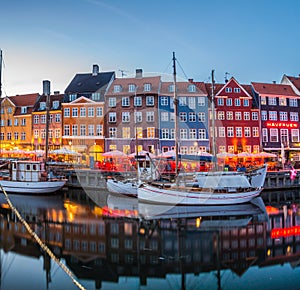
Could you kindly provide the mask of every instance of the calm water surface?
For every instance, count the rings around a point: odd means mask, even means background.
[[[113,196],[101,191],[70,190],[52,197],[46,196],[39,197],[10,195],[10,199],[30,227],[49,248],[58,260],[69,270],[69,274],[42,249],[8,205],[2,193],[0,194],[0,224],[1,228],[0,241],[0,290],[19,289],[78,289],[72,278],[86,289],[285,289],[300,289],[300,201],[288,200],[284,202],[266,203],[259,199],[253,204],[225,207],[158,207],[137,203],[136,199]]]

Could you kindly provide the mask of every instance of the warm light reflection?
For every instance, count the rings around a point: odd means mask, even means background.
[[[201,224],[201,219],[203,218],[200,217],[198,218],[196,218],[196,227],[199,228]]]

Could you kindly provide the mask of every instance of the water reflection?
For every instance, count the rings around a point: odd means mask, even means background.
[[[290,262],[295,268],[300,262],[300,217],[297,203],[278,204],[265,207],[261,199],[257,199],[255,204],[246,204],[237,206],[199,207],[154,207],[150,205],[138,204],[136,200],[92,191],[90,192],[69,192],[63,196],[45,197],[29,197],[10,195],[11,200],[30,226],[51,249],[59,259],[64,260],[66,264],[87,289],[110,288],[108,282],[117,285],[125,277],[135,278],[135,282],[140,286],[148,286],[157,278],[161,281],[167,281],[171,275],[176,274],[179,280],[169,282],[169,288],[186,289],[189,274],[198,279],[210,273],[215,274],[205,283],[193,288],[226,289],[221,274],[228,270],[237,277],[241,277],[252,267],[263,267]],[[54,289],[77,289],[70,283],[53,274],[53,268],[59,271],[31,237],[9,208],[3,195],[0,195],[0,216],[1,278],[0,283],[1,289],[21,288],[23,274],[19,272],[14,273],[15,281],[5,281],[6,272],[11,270],[11,263],[5,263],[5,257],[11,253],[16,255],[15,262],[22,256],[41,259],[44,273],[44,287]],[[32,268],[32,274],[40,273],[40,269]],[[227,275],[226,283],[230,282]]]

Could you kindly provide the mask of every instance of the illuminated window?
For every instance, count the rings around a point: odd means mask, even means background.
[[[291,133],[292,142],[299,142],[299,129],[293,129],[292,128]]]
[[[282,97],[280,98],[279,99],[279,106],[286,106],[287,104],[287,99]]]
[[[155,128],[153,127],[147,127],[147,138],[155,138]]]
[[[259,128],[257,127],[253,127],[252,129],[252,133],[253,137],[259,137]]]
[[[130,137],[130,127],[123,127],[122,132],[122,138],[126,138],[129,139]]]
[[[261,99],[261,105],[266,105],[267,101],[266,103],[266,97],[262,96]]]

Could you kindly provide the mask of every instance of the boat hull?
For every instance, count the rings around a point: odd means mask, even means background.
[[[128,196],[137,196],[137,184],[134,182],[129,182],[131,181],[126,182],[114,180],[112,179],[108,179],[107,182],[107,189],[110,193],[127,195]]]
[[[262,188],[241,192],[233,192],[219,193],[207,191],[195,191],[168,189],[159,188],[154,186],[148,185],[144,185],[138,188],[138,199],[144,202],[164,204],[177,205],[220,205],[239,204],[248,202],[260,195]]]
[[[3,189],[4,191],[9,193],[24,194],[46,194],[53,193],[59,190],[65,185],[66,181],[67,180],[49,181],[30,182],[22,181],[12,181],[2,180],[1,179],[0,184],[2,186],[1,190]]]

